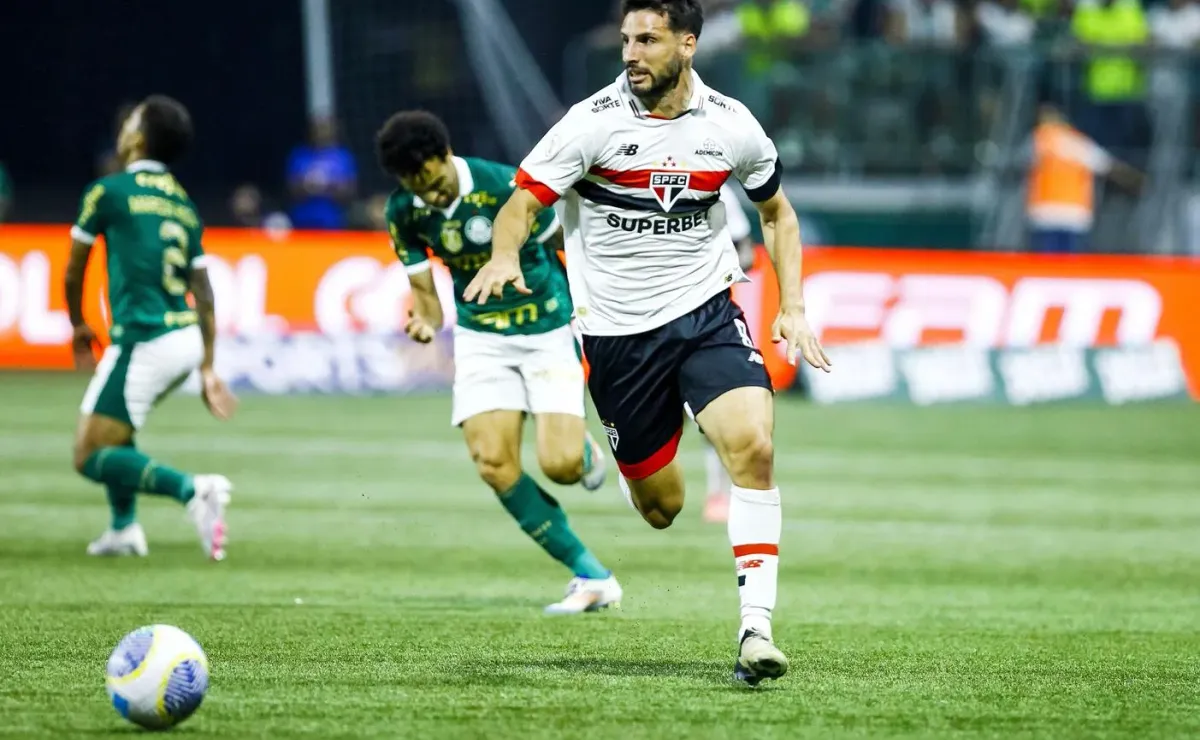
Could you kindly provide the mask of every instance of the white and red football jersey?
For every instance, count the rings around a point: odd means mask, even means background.
[[[579,329],[588,335],[630,335],[654,329],[692,311],[734,283],[746,280],[726,227],[726,211],[718,196],[722,186],[731,176],[740,182],[751,200],[762,202],[778,191],[781,174],[776,147],[744,104],[711,90],[692,71],[693,93],[686,112],[670,120],[651,115],[631,91],[623,72],[614,83],[571,108],[521,163],[516,182],[548,206],[562,198],[560,210],[565,236],[569,281]]]

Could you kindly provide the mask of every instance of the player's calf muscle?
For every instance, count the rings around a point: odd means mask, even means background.
[[[770,393],[763,388],[747,387],[732,390],[712,401],[697,416],[697,421],[717,450],[735,486],[764,490],[774,488],[773,461],[774,453],[772,436],[773,426],[773,407]]]
[[[728,471],[733,484],[740,487],[764,490],[774,488],[773,463],[773,441],[765,429],[758,427],[738,430],[726,438],[726,444],[723,459],[727,460]]]

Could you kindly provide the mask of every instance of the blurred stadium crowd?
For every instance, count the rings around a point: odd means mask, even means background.
[[[789,174],[852,183],[873,178],[965,178],[989,172],[1021,179],[1026,218],[1036,227],[1035,211],[1052,191],[1088,214],[1067,219],[1077,231],[1090,228],[1095,201],[1090,180],[1107,173],[1130,198],[1177,195],[1195,181],[1196,110],[1191,92],[1200,76],[1192,52],[1200,41],[1200,3],[1192,0],[838,0],[709,0],[697,67],[709,83],[749,104],[775,139]],[[275,172],[232,187],[221,210],[205,209],[210,224],[261,227],[277,233],[292,229],[380,229],[387,186],[371,160],[366,115],[342,106],[336,115],[311,119],[307,140],[297,142]],[[621,69],[615,1],[611,20],[587,33],[562,64],[583,69],[563,98],[568,104],[604,84]],[[21,184],[5,174],[0,149],[0,220],[19,199]],[[97,146],[96,176],[115,166],[108,146]],[[1038,136],[1039,128],[1049,121],[1068,136]],[[1061,167],[1037,168],[1052,148]],[[1146,191],[1147,181],[1174,192]],[[1156,154],[1171,166],[1154,167]]]

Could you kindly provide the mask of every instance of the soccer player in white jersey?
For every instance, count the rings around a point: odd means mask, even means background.
[[[571,296],[590,369],[589,388],[621,472],[622,487],[636,509],[653,528],[668,528],[684,505],[684,480],[675,457],[688,404],[732,479],[728,526],[742,603],[735,676],[751,685],[785,674],[788,660],[773,642],[771,618],[776,599],[781,518],[780,497],[774,474],[772,387],[763,360],[729,291],[733,283],[746,279],[731,242],[717,192],[728,178],[736,178],[760,213],[765,243],[779,275],[781,308],[773,326],[773,341],[786,341],[789,361],[800,355],[813,366],[828,371],[831,367],[805,316],[801,279],[801,248],[798,218],[780,188],[781,172],[775,146],[745,106],[708,88],[690,67],[703,21],[699,0],[623,0],[622,34],[625,71],[615,82],[575,106],[547,133],[518,169],[518,187],[494,220],[492,257],[464,290],[464,298],[482,303],[504,294],[507,285],[528,293],[518,256],[536,214],[561,198]]]

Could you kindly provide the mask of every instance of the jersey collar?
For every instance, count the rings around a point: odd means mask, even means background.
[[[640,118],[654,118],[630,88],[626,73],[622,72],[616,80],[619,92],[626,100],[627,104],[635,115]],[[693,91],[687,107],[681,115],[703,108],[707,90],[705,85],[699,76],[694,70],[690,70]]]
[[[437,209],[427,205],[422,199],[414,195],[414,205],[419,208],[429,207],[448,217],[456,210],[461,203],[463,198],[474,190],[473,178],[468,164],[462,157],[454,156],[452,160],[456,170],[460,187],[458,196],[446,209]]]
[[[126,168],[126,172],[138,172],[142,171],[165,172],[167,169],[166,165],[159,161],[147,159],[142,159],[130,163]]]

